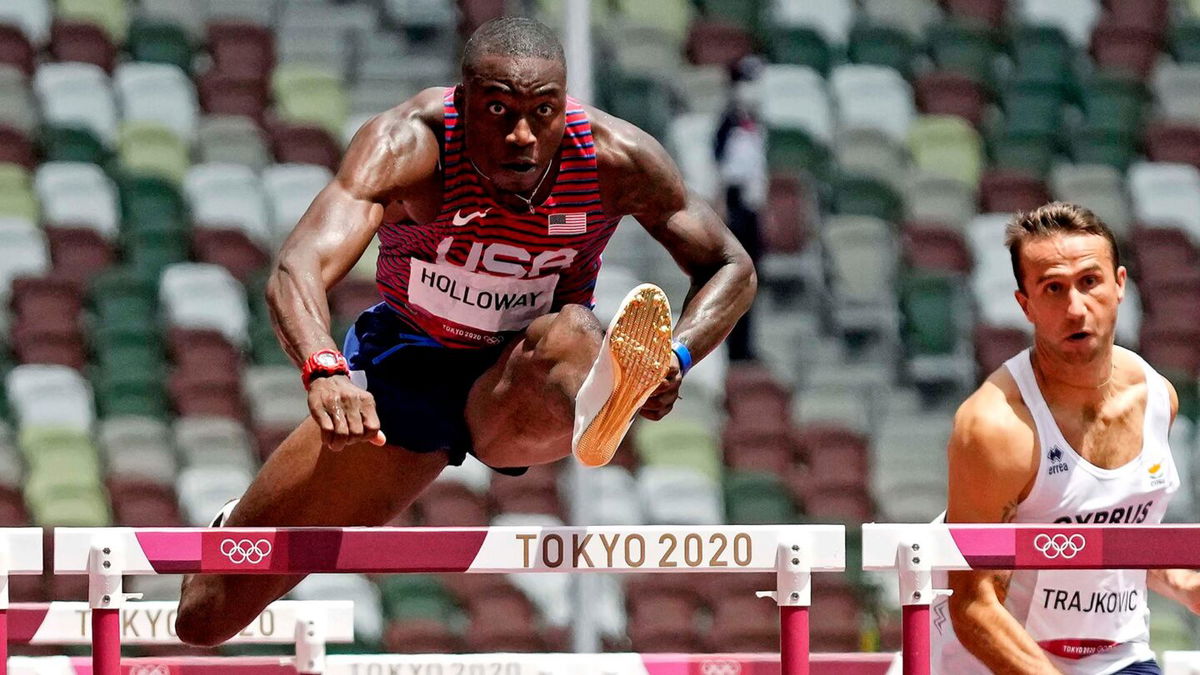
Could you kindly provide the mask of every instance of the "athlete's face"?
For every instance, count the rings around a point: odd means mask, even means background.
[[[518,58],[503,56],[486,56],[478,64],[472,77],[459,89],[457,105],[465,117],[466,151],[476,166],[502,190],[525,194],[534,189],[554,158],[562,141],[565,124],[566,90],[564,66],[556,61],[534,58]]]
[[[1069,363],[1087,363],[1113,344],[1118,306],[1124,297],[1126,274],[1125,267],[1114,268],[1110,244],[1104,237],[1087,234],[1066,234],[1036,238],[1023,243],[1020,251],[1024,290],[1016,291],[1016,297],[1028,319],[1034,326],[1035,339],[1039,347]]]

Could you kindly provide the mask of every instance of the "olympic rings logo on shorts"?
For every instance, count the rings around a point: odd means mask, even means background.
[[[252,540],[246,539],[237,540],[229,538],[223,540],[220,545],[220,552],[224,555],[234,564],[259,564],[272,552],[271,542],[265,539]]]
[[[1083,535],[1078,533],[1069,535],[1059,533],[1052,535],[1041,533],[1036,536],[1033,543],[1034,547],[1048,559],[1060,558],[1065,559],[1072,559],[1086,547],[1086,541]]]
[[[742,671],[741,664],[735,661],[721,660],[703,661],[700,666],[700,671],[702,675],[739,675]]]

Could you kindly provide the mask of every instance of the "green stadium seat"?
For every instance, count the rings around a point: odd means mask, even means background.
[[[850,33],[849,60],[854,63],[882,65],[892,68],[911,80],[913,73],[913,63],[919,53],[908,34],[899,28],[881,25],[858,25]]]
[[[916,119],[909,130],[908,145],[916,167],[928,173],[960,180],[970,186],[978,184],[983,165],[982,142],[977,131],[961,117],[940,115],[923,115]]]
[[[992,33],[982,26],[953,22],[932,26],[929,44],[932,56],[940,70],[960,73],[990,88],[995,89],[994,63],[999,51]]]
[[[252,358],[255,365],[279,365],[290,366],[294,364],[278,343],[278,339],[273,330],[270,323],[264,320],[258,320],[251,328],[250,334]],[[345,332],[334,336],[339,341],[344,337]]]
[[[1018,81],[1010,84],[1003,93],[1002,102],[1005,114],[1004,129],[1012,133],[1029,133],[1057,137],[1061,134],[1064,107],[1067,101],[1063,93],[1054,85],[1033,81]]]
[[[110,153],[104,145],[91,131],[81,128],[44,126],[40,134],[41,153],[45,161],[70,161],[102,164],[106,162]]]
[[[0,217],[15,217],[37,223],[40,210],[38,201],[31,186],[29,172],[23,167],[16,164],[6,163],[0,163]]]
[[[129,27],[128,4],[125,0],[57,0],[57,17],[64,19],[95,24],[106,32],[114,44],[119,46],[125,43]]]
[[[126,260],[138,271],[157,276],[167,265],[188,261],[190,247],[187,234],[178,230],[142,228],[132,230],[124,237],[125,243]]]
[[[1200,383],[1194,375],[1175,369],[1163,369],[1161,374],[1169,380],[1176,390],[1179,400],[1179,415],[1188,419],[1195,423],[1200,422]]]
[[[49,427],[26,427],[20,431],[18,438],[18,446],[26,459],[32,463],[37,456],[59,453],[71,453],[86,454],[95,452],[90,439],[87,434],[71,428]]]
[[[134,60],[138,61],[169,64],[177,66],[186,73],[192,73],[193,46],[186,30],[181,26],[171,23],[139,19],[134,22],[130,32],[128,49]]]
[[[903,219],[904,206],[902,197],[885,182],[879,179],[863,176],[848,176],[840,176],[834,184],[833,209],[835,213],[872,216],[887,222],[896,223]]]
[[[1071,154],[1077,164],[1104,164],[1124,171],[1137,156],[1137,138],[1134,133],[1115,129],[1093,128],[1086,126],[1075,131],[1071,139]]]
[[[823,75],[827,75],[834,59],[833,51],[820,33],[809,27],[776,25],[769,28],[769,51],[772,62],[809,66]]]
[[[109,417],[124,415],[136,415],[165,419],[168,414],[168,397],[164,385],[166,370],[161,361],[143,361],[133,369],[136,351],[128,350],[113,350],[106,353],[103,367],[93,373],[92,379],[99,411],[102,416]],[[148,352],[143,357],[153,358],[155,352]],[[121,363],[128,363],[122,368]]]
[[[724,484],[724,496],[727,515],[730,524],[782,524],[798,522],[798,515],[796,507],[785,485],[779,476],[767,473],[747,472],[731,472],[726,478]]]
[[[1186,64],[1200,63],[1200,16],[1189,19],[1175,21],[1171,27],[1169,37],[1170,49],[1176,60]]]
[[[903,323],[902,336],[908,355],[948,355],[954,353],[958,344],[959,331],[955,327],[956,309],[954,302],[956,289],[964,283],[962,279],[946,275],[909,275],[901,281],[900,304]]]
[[[1042,179],[1048,175],[1054,163],[1057,152],[1058,140],[1057,136],[1033,132],[1018,132],[1001,130],[989,136],[990,153],[995,164],[999,168],[1022,170]]]
[[[658,0],[654,2],[646,2],[642,0],[618,0],[616,7],[619,14],[626,22],[636,25],[652,27],[668,34],[680,45],[685,41],[688,29],[695,12],[689,0]]]
[[[1012,39],[1012,48],[1016,64],[1015,80],[1040,84],[1057,89],[1063,97],[1074,95],[1075,79],[1073,64],[1075,52],[1064,34],[1058,28],[1050,26],[1035,26],[1025,25],[1017,28]]]
[[[1098,75],[1085,83],[1081,88],[1081,98],[1084,115],[1084,123],[1088,128],[1113,130],[1126,133],[1138,133],[1146,117],[1145,109],[1148,98],[1148,93],[1143,83],[1133,78],[1113,75]]]
[[[734,22],[754,35],[761,36],[765,27],[765,17],[768,10],[769,0],[698,0],[703,13],[708,18]]]
[[[830,158],[828,149],[804,130],[793,128],[784,129],[778,128],[770,128],[767,137],[767,163],[771,173],[786,173],[794,175],[808,173],[818,178],[825,177],[829,170]]]
[[[158,292],[156,280],[151,277],[137,272],[131,268],[116,266],[102,272],[93,279],[88,293],[92,304],[99,314],[108,315],[110,310],[123,311],[127,303],[136,303],[138,307],[149,307],[152,311],[155,306]],[[121,305],[120,309],[111,306]],[[152,312],[147,318],[154,316]]]
[[[687,419],[672,419],[668,418],[651,423],[637,424],[634,430],[634,445],[642,464],[690,468],[718,481],[721,475],[721,453],[717,436],[703,424]]]
[[[343,84],[338,76],[322,69],[301,65],[282,65],[273,72],[271,86],[278,114],[282,120],[299,124],[313,124],[323,127],[335,137],[339,136],[348,115],[349,103]]]
[[[609,80],[608,101],[611,113],[636,125],[657,138],[665,138],[671,119],[671,93],[667,84],[654,77],[614,73]]]
[[[390,620],[405,619],[432,619],[447,623],[458,617],[461,613],[450,593],[435,575],[391,575],[380,580],[379,585],[385,617]]]
[[[128,230],[150,229],[181,232],[186,232],[189,222],[186,202],[177,185],[164,177],[126,174],[118,178],[123,225]]]
[[[158,177],[167,179],[176,184],[180,184],[190,164],[188,148],[185,142],[164,126],[149,122],[129,121],[122,126],[118,143],[118,159],[123,171],[132,174]]]

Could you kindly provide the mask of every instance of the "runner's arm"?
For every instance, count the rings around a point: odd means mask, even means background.
[[[315,351],[340,348],[331,336],[327,290],[339,281],[359,259],[381,224],[385,200],[435,171],[438,154],[436,138],[416,115],[417,104],[411,103],[372,119],[356,134],[334,179],[319,193],[282,246],[267,284],[267,298],[275,331],[283,348],[298,366]]]
[[[1029,427],[1023,424],[1008,404],[1004,392],[990,380],[961,406],[956,416],[948,450],[949,465],[947,523],[1000,523],[1013,521],[1023,491],[1035,469],[1031,464],[1033,452],[1021,452],[1019,448],[1031,448],[1035,442]],[[1058,672],[1040,647],[1003,605],[1012,571],[973,570],[949,573],[949,584],[953,593],[949,599],[951,620],[958,639],[969,652],[995,673],[1041,674]]]
[[[750,306],[756,293],[757,277],[749,255],[704,199],[687,190],[678,168],[662,146],[651,136],[633,125],[602,113],[596,113],[601,118],[606,147],[601,165],[601,178],[605,191],[606,211],[633,215],[653,237],[661,243],[691,280],[691,287],[675,329],[675,338],[686,345],[696,362],[716,348]]]

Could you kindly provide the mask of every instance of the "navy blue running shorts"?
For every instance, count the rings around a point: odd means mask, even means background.
[[[1114,675],[1162,675],[1162,671],[1155,660],[1150,660],[1132,664],[1116,672]]]
[[[505,345],[475,349],[446,348],[427,336],[406,333],[398,315],[383,302],[361,313],[346,335],[343,351],[352,372],[352,379],[361,386],[365,377],[366,388],[374,397],[381,427],[389,443],[417,453],[447,452],[450,465],[461,465],[467,454],[472,454],[472,442],[464,413],[469,393],[476,380],[500,358]],[[498,472],[509,475],[522,475],[527,469],[523,467],[493,468]]]

